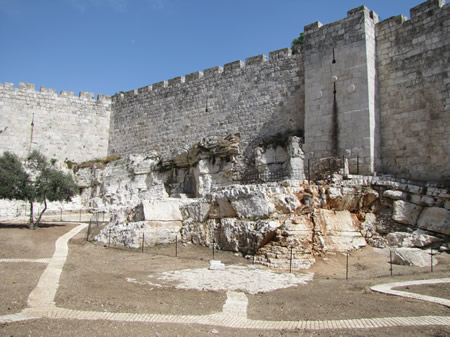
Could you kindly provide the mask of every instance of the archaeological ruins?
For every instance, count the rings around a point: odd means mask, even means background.
[[[52,213],[84,211],[106,214],[110,224],[96,237],[96,241],[138,248],[144,232],[147,245],[180,240],[254,256],[256,262],[274,268],[288,268],[292,251],[295,256],[295,269],[308,269],[318,256],[357,249],[368,244],[375,247],[393,246],[398,263],[420,263],[424,247],[448,251],[450,232],[450,121],[449,40],[450,6],[443,0],[429,0],[411,9],[410,18],[400,15],[383,20],[365,6],[349,10],[346,18],[327,24],[316,22],[304,27],[304,43],[295,50],[284,49],[207,69],[109,97],[86,92],[76,94],[42,87],[36,92],[34,84],[20,83],[17,88],[11,83],[0,84],[0,148],[25,158],[31,150],[38,149],[60,167],[72,171],[82,194],[70,204],[52,204]],[[1,200],[0,211],[2,217],[24,216],[24,202]]]

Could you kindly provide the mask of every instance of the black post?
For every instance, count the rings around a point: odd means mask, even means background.
[[[62,213],[63,211],[61,207],[60,216],[60,220],[62,223]]]
[[[175,249],[176,247],[176,253],[175,255],[177,258],[178,254],[178,234],[176,234],[176,245]]]
[[[142,245],[141,250],[143,254],[144,252],[145,238],[145,233],[142,233]]]
[[[99,219],[98,212],[96,214],[96,224],[98,228],[99,223]]]
[[[290,271],[288,272],[292,273],[292,268],[293,252],[293,247],[291,247],[290,258]]]
[[[347,251],[346,258],[346,280],[348,280],[348,266],[349,258],[349,254]]]
[[[431,266],[431,272],[433,272],[433,250],[430,246],[430,252]]]
[[[393,273],[393,269],[392,256],[392,252],[390,249],[390,274],[392,277]]]
[[[213,261],[215,258],[215,239],[213,239]]]
[[[359,155],[357,155],[357,175],[359,175],[359,170],[360,172],[359,167]]]
[[[105,220],[105,213],[107,212],[103,211],[103,222],[102,220],[103,224]]]
[[[253,241],[253,248],[254,250],[252,262],[253,266],[255,263],[255,256],[257,251],[256,246],[255,240],[256,242],[255,238]]]

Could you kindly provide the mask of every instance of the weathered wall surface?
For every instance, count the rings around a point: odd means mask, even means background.
[[[256,143],[265,137],[303,128],[304,113],[303,60],[302,54],[291,55],[289,48],[270,53],[270,60],[261,55],[246,59],[246,67],[241,60],[227,64],[222,68],[216,67],[173,79],[119,95],[113,97],[113,114],[111,120],[110,144],[109,153],[121,156],[132,153],[146,152],[150,150],[155,150],[165,155],[177,148],[191,144],[206,136],[223,136],[229,134],[241,133],[242,152],[247,151],[248,145]]]
[[[363,6],[348,12],[347,18],[324,26],[318,22],[305,27],[305,77],[306,99],[305,108],[306,112],[305,127],[305,151],[310,158],[339,157],[355,158],[359,155],[361,172],[368,173],[374,172],[375,158],[375,24],[379,21],[376,13],[370,11]]]
[[[449,78],[450,50],[449,42],[450,30],[450,6],[443,0],[431,0],[411,9],[410,21],[403,16],[392,17],[376,25],[377,59],[377,103],[381,133],[380,142],[383,172],[416,179],[443,181],[450,179],[450,82]]]
[[[68,160],[79,162],[96,158],[104,158],[107,154],[109,130],[109,123],[111,108],[111,98],[100,95],[96,101],[92,93],[81,92],[79,97],[75,96],[73,92],[62,91],[59,95],[52,89],[43,88],[38,92],[33,84],[20,83],[18,88],[14,88],[12,83],[0,84],[0,151],[10,151],[23,158],[27,156],[31,150],[37,149],[47,157],[57,159],[61,161]]]

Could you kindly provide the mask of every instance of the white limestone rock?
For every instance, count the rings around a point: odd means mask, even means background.
[[[154,220],[159,221],[182,221],[183,219],[180,208],[182,201],[181,199],[169,198],[171,199],[157,200],[143,200],[139,206],[140,210],[140,216],[138,216],[137,220],[140,221]]]
[[[93,173],[91,168],[81,168],[76,172],[74,176],[76,184],[81,188],[87,188],[93,186]]]
[[[225,270],[225,265],[218,260],[210,260],[210,265],[208,269],[211,270]]]
[[[220,218],[235,217],[236,215],[236,211],[233,207],[228,198],[224,197],[220,197],[216,199],[216,200],[218,204],[218,215],[215,217]]]
[[[418,222],[418,227],[429,231],[443,234],[450,235],[450,211],[444,208],[434,207],[426,207],[420,215]]]
[[[394,221],[402,224],[415,226],[417,222],[418,217],[424,207],[414,204],[401,200],[396,200],[394,203],[392,219]]]
[[[435,205],[436,203],[436,201],[434,197],[426,195],[422,195],[412,194],[411,197],[411,202],[415,204],[418,204],[424,206],[431,207]]]
[[[373,189],[371,188],[366,188],[362,190],[361,203],[363,207],[368,207],[372,205],[379,197],[379,193]]]
[[[183,204],[180,208],[182,213],[183,219],[191,219],[197,222],[204,222],[207,220],[210,210],[212,204],[208,203],[201,199],[193,199],[193,202]]]
[[[361,196],[354,187],[331,187],[327,189],[327,203],[331,208],[339,211],[344,210],[352,211],[357,209],[358,207]]]
[[[400,265],[405,265],[421,267],[426,267],[431,265],[431,258],[429,252],[422,250],[418,248],[397,248],[392,250],[393,254],[392,255],[392,263]],[[433,265],[438,264],[438,260],[435,258],[433,258]]]
[[[225,218],[220,220],[216,228],[212,229],[219,247],[226,250],[239,251],[246,254],[252,254],[260,247],[267,243],[275,236],[277,228],[281,225],[278,221],[268,221],[264,220],[254,221],[248,221],[231,218]]]
[[[425,247],[433,243],[442,241],[441,239],[424,233],[416,232],[411,233],[401,232],[393,232],[395,233],[390,233],[386,235],[386,239],[390,247],[405,247],[410,248],[415,247],[420,248]]]
[[[275,207],[268,199],[264,193],[255,191],[247,194],[239,194],[236,196],[231,198],[231,204],[236,213],[239,218],[252,219],[261,219],[268,218],[271,213],[275,211]]]
[[[160,158],[156,152],[150,152],[146,154],[133,154],[128,156],[127,166],[130,173],[134,175],[141,175],[148,174],[153,171],[160,162]]]
[[[394,190],[386,190],[385,192],[384,190],[383,196],[384,198],[388,198],[394,200],[403,200],[407,198],[407,193],[406,193],[402,191]]]
[[[274,203],[275,207],[279,212],[287,214],[295,212],[297,208],[301,207],[301,203],[298,199],[298,197],[292,194],[283,194],[279,193],[272,197],[273,205]]]
[[[182,240],[184,242],[191,242],[194,244],[206,246],[210,246],[214,238],[213,236],[213,232],[211,229],[216,227],[216,221],[212,219],[206,221],[202,223],[194,221],[194,220],[190,218],[183,221],[183,225],[180,231]]]

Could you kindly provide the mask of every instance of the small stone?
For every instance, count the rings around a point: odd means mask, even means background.
[[[210,263],[209,270],[225,270],[225,265],[218,260],[210,260]]]

